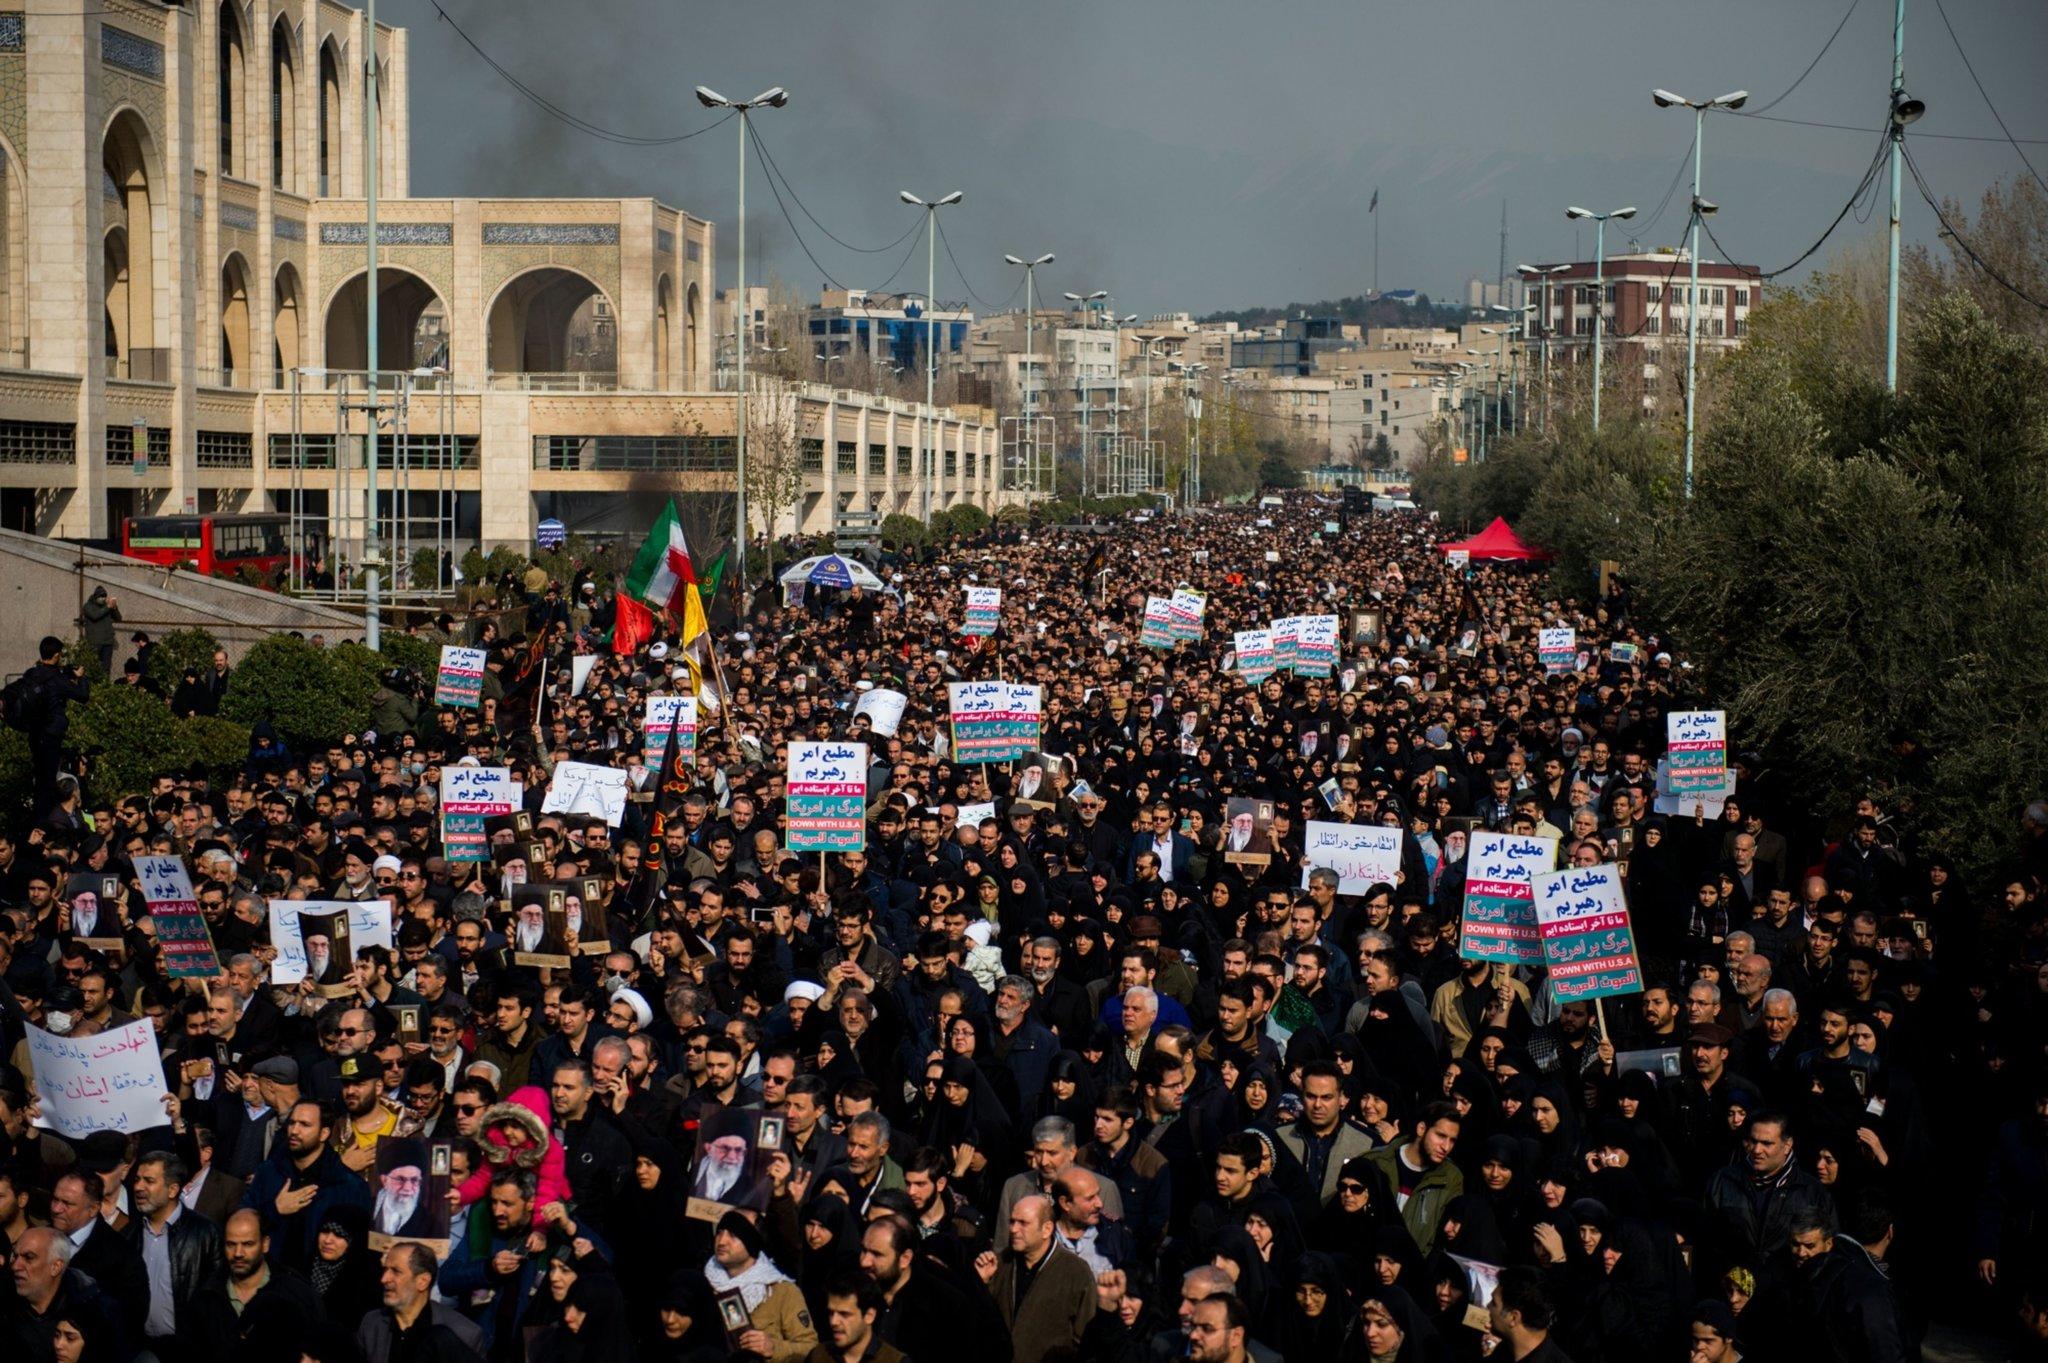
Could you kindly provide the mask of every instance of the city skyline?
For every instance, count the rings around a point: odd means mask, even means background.
[[[960,8],[911,2],[857,15],[809,3],[778,8],[771,33],[755,8],[684,15],[651,0],[603,0],[574,28],[534,0],[438,0],[483,51],[573,117],[635,136],[680,136],[717,121],[689,96],[698,82],[735,94],[782,84],[792,103],[758,117],[755,129],[800,202],[776,203],[761,156],[749,152],[749,279],[780,278],[806,294],[827,283],[872,288],[921,286],[902,186],[964,190],[967,201],[942,224],[967,286],[941,252],[939,293],[986,310],[1018,302],[1003,252],[1057,252],[1042,282],[1111,290],[1119,310],[1207,312],[1361,294],[1372,284],[1373,192],[1379,192],[1380,284],[1456,301],[1469,277],[1495,275],[1502,201],[1509,211],[1508,261],[1584,259],[1592,248],[1563,218],[1566,202],[1640,206],[1634,237],[1643,249],[1680,244],[1685,224],[1686,118],[1651,106],[1655,85],[1700,97],[1746,87],[1749,110],[1708,120],[1703,196],[1722,206],[1712,226],[1735,259],[1774,271],[1803,252],[1842,208],[1876,147],[1890,73],[1891,4],[1785,6],[1755,0],[1650,14],[1614,0],[1567,0],[1536,13],[1495,0],[1453,6],[1298,4],[1289,23],[1221,4]],[[415,193],[652,194],[719,222],[719,279],[732,277],[735,134],[730,126],[667,147],[617,146],[572,129],[523,98],[439,19],[434,0],[383,0],[379,17],[414,33]],[[1942,139],[2001,135],[1933,4],[1915,0],[1907,19],[1907,88],[1930,108],[1911,136],[1932,188],[1972,211],[1985,187],[2030,172],[2006,142]],[[1947,15],[2005,125],[2020,139],[2048,130],[2048,95],[2025,69],[2048,35],[2048,12],[2002,0]],[[1882,182],[1799,272],[1884,231]],[[1903,225],[1908,242],[1931,242],[1938,224],[1908,181]],[[1867,134],[1751,118],[1800,82],[1769,117],[1869,126]],[[2048,149],[2022,144],[2037,166]]]

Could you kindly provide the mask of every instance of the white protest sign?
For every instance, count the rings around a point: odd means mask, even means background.
[[[1301,889],[1309,887],[1309,875],[1315,868],[1334,870],[1340,875],[1338,893],[1349,895],[1363,894],[1375,883],[1395,884],[1401,867],[1404,834],[1401,828],[1310,821],[1306,824]]]
[[[955,828],[978,828],[982,820],[997,818],[995,802],[985,802],[959,806],[956,813]]]
[[[578,655],[571,658],[572,674],[571,696],[582,696],[591,673],[597,661],[596,655]]]
[[[363,946],[376,945],[392,950],[394,941],[392,901],[296,901],[272,899],[268,910],[271,942],[277,952],[271,967],[271,982],[276,985],[297,984],[305,978],[307,969],[300,919],[301,913],[331,913],[346,909],[349,914],[351,949],[359,951]]]
[[[901,692],[883,688],[877,688],[861,694],[855,704],[853,714],[857,717],[865,714],[869,719],[873,732],[884,737],[896,736],[907,705],[907,697]]]
[[[555,769],[542,806],[542,813],[582,814],[603,818],[611,827],[618,827],[623,817],[627,796],[627,772],[623,769],[565,760]]]
[[[167,1092],[152,1022],[143,1019],[87,1037],[59,1036],[29,1024],[26,1029],[34,1082],[41,1099],[39,1124],[73,1140],[102,1129],[129,1134],[170,1123],[162,1102]]]

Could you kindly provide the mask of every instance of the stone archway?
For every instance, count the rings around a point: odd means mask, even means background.
[[[272,315],[273,321],[273,370],[281,377],[301,365],[304,351],[304,324],[300,301],[301,291],[297,271],[287,262],[278,271],[274,282]]]
[[[672,304],[673,288],[670,278],[665,274],[658,281],[656,290],[655,335],[655,387],[664,391],[671,387],[673,312]]]
[[[437,293],[424,279],[400,267],[379,266],[378,368],[387,371],[447,365],[447,308]],[[324,363],[329,370],[356,371],[367,369],[367,272],[359,271],[336,290],[326,308]]]
[[[115,325],[106,347],[114,377],[169,381],[167,353],[163,348],[169,332],[162,316],[166,289],[158,286],[169,277],[163,261],[164,217],[170,196],[161,187],[154,144],[141,116],[126,106],[113,116],[103,140],[103,167],[107,194],[116,206],[109,220],[117,220],[123,230],[120,274],[104,280],[106,308]]]
[[[253,340],[250,271],[244,258],[238,253],[231,253],[223,264],[220,279],[220,358],[221,382],[228,387],[252,387],[257,363],[252,351]]]
[[[576,271],[550,266],[527,271],[506,282],[487,312],[487,365],[492,374],[573,374],[615,377],[617,370],[617,316],[610,300],[592,280]]]

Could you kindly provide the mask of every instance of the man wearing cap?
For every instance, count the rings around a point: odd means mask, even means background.
[[[403,1110],[382,1096],[382,1074],[373,1055],[351,1055],[340,1061],[339,1073],[345,1117],[334,1130],[334,1147],[346,1166],[366,1177],[376,1162],[376,1148],[379,1142],[400,1134]]]
[[[1693,1026],[1685,1041],[1685,1077],[1670,1090],[1674,1153],[1688,1187],[1698,1187],[1727,1162],[1734,1149],[1726,1109],[1727,1095],[1733,1076],[1726,1068],[1733,1034],[1715,1022]]]

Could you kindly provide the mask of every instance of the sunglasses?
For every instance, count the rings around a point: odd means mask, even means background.
[[[453,1110],[460,1115],[478,1115],[484,1111],[484,1106],[479,1103],[456,1103]]]

